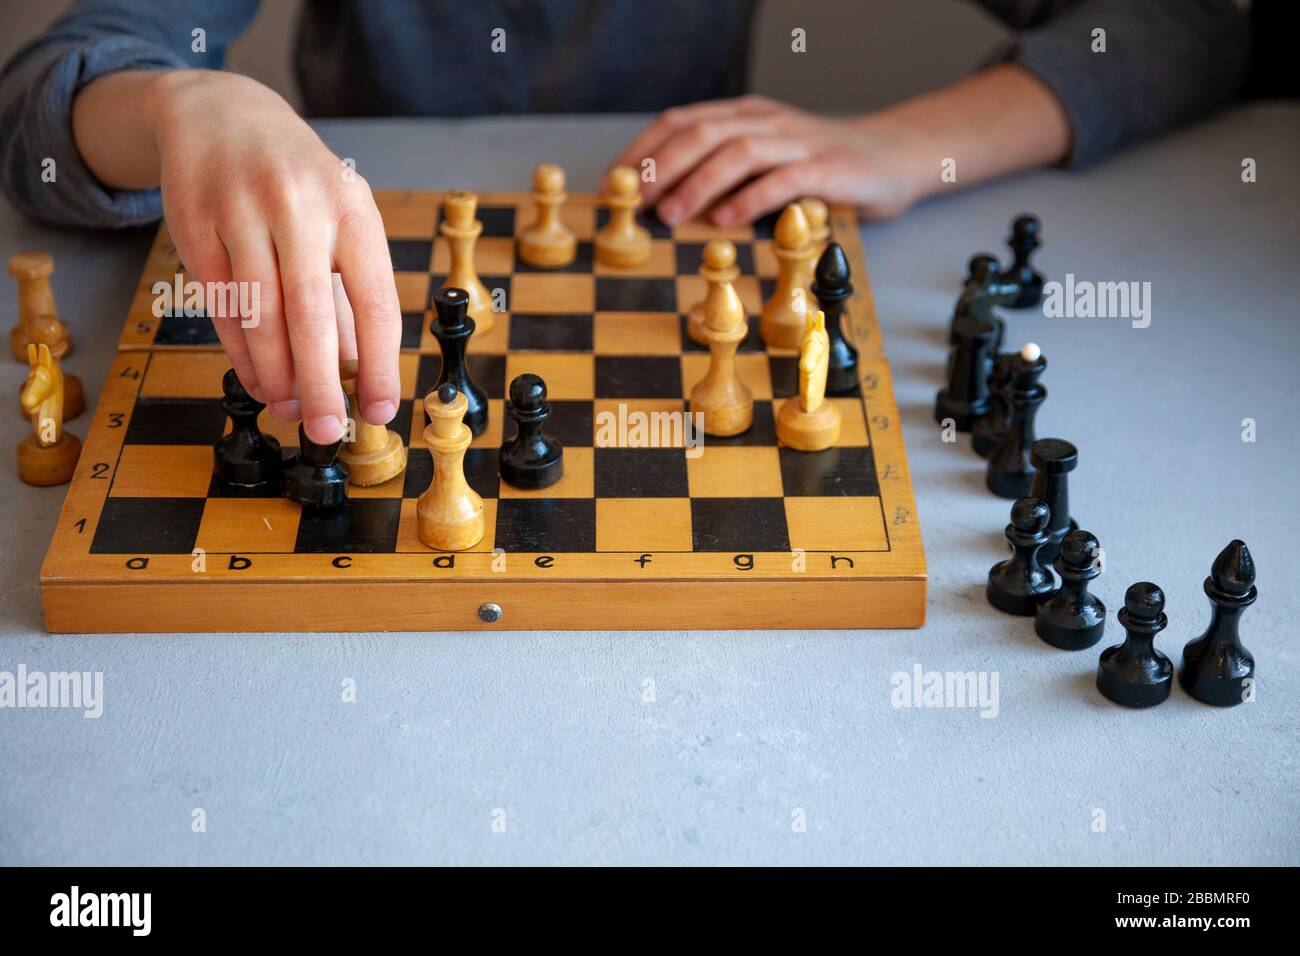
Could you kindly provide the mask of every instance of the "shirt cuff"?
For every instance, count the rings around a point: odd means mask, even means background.
[[[1062,165],[1068,168],[1080,168],[1092,164],[1125,144],[1132,136],[1118,103],[1123,101],[1124,88],[1129,79],[1120,59],[1113,60],[1118,69],[1104,71],[1098,69],[1097,57],[1107,54],[1092,53],[1087,35],[1062,35],[1058,33],[1029,32],[1021,37],[1009,59],[1035,75],[1056,97],[1065,111],[1072,133],[1071,152]]]
[[[128,227],[156,221],[163,215],[160,189],[133,191],[108,189],[86,167],[76,147],[71,124],[72,101],[85,86],[103,75],[124,70],[158,70],[187,67],[187,63],[165,49],[135,37],[113,35],[44,54],[38,50],[16,57],[12,68],[19,75],[5,77],[5,86],[18,83],[26,89],[4,108],[5,125],[20,132],[4,155],[3,165],[9,191],[18,206],[33,216],[62,224],[104,227]],[[54,181],[48,181],[48,160],[54,160]]]

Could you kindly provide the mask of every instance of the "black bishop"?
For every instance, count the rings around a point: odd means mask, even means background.
[[[1243,646],[1239,630],[1240,615],[1257,600],[1255,567],[1249,550],[1241,540],[1233,540],[1217,557],[1203,586],[1212,607],[1211,621],[1205,633],[1185,646],[1179,680],[1184,691],[1202,702],[1218,706],[1233,706],[1247,700],[1252,692],[1255,667],[1254,656]]]

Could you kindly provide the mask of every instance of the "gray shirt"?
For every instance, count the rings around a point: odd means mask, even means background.
[[[308,116],[463,116],[503,113],[656,111],[673,105],[742,93],[756,0],[355,0],[307,0],[300,20],[295,61]],[[83,165],[73,141],[70,118],[73,99],[91,80],[124,69],[220,68],[226,46],[249,26],[259,0],[81,0],[13,56],[0,75],[0,189],[21,209],[38,218],[69,225],[126,226],[157,220],[162,213],[160,192],[107,190]],[[1019,32],[1007,57],[1037,74],[1062,101],[1073,128],[1072,165],[1088,164],[1132,140],[1186,120],[1234,99],[1246,78],[1250,43],[1249,18],[1230,0],[982,0],[982,5]],[[1093,52],[1093,30],[1106,29],[1106,53]],[[57,186],[42,180],[48,159],[56,162]],[[505,44],[508,56],[495,52],[491,38]]]

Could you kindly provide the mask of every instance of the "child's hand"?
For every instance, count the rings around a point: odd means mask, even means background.
[[[902,142],[899,130],[886,131],[877,117],[828,120],[762,97],[747,96],[736,99],[704,102],[665,111],[627,146],[616,162],[640,168],[647,157],[655,160],[655,181],[643,183],[642,194],[647,205],[657,204],[658,215],[670,224],[686,220],[712,206],[710,218],[718,227],[745,223],[802,196],[815,195],[829,202],[853,203],[868,218],[887,218],[901,213],[919,197],[914,182],[917,158]]]
[[[155,115],[163,200],[170,233],[186,269],[200,282],[260,283],[260,313],[256,325],[242,328],[240,316],[213,318],[224,349],[245,387],[283,421],[303,420],[308,437],[323,444],[337,440],[346,425],[338,369],[340,358],[359,358],[358,405],[351,413],[377,425],[389,421],[398,409],[401,317],[383,224],[366,181],[335,156],[279,96],[254,81],[236,74],[181,70],[159,78]]]

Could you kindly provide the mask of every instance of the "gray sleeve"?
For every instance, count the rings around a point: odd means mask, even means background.
[[[71,111],[74,98],[90,82],[105,74],[127,69],[219,68],[226,44],[243,30],[256,12],[259,0],[192,0],[164,5],[146,0],[85,0],[75,4],[43,33],[20,49],[0,72],[0,127],[8,131],[0,145],[0,189],[18,209],[36,218],[62,225],[109,227],[126,227],[160,219],[163,210],[158,189],[135,191],[111,190],[99,183],[81,159],[72,134]],[[194,30],[202,30],[203,50],[195,51]]]
[[[1072,127],[1073,143],[1067,166],[1083,167],[1142,137],[1176,126],[1228,104],[1240,94],[1248,73],[1251,39],[1249,14],[1235,0],[1085,0],[1073,3],[1048,0],[986,0],[983,5],[1010,25],[1023,28],[1007,58],[1038,76],[1062,103]],[[1094,31],[1105,30],[1105,52],[1093,52]]]

